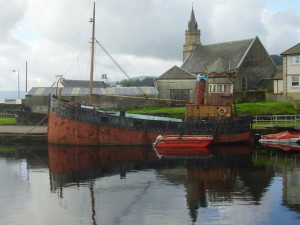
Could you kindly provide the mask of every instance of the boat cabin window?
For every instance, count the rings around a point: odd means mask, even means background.
[[[233,91],[233,85],[229,84],[209,84],[209,92],[212,93],[232,93]]]

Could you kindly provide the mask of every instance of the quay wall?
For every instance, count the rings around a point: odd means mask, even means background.
[[[160,99],[156,98],[138,97],[126,96],[104,95],[95,95],[93,98],[94,105],[102,109],[112,109],[125,110],[131,108],[138,108],[148,106],[165,106],[184,107],[187,102],[188,101],[182,100]],[[48,113],[49,96],[26,96],[25,103],[26,108],[32,112],[39,113]],[[76,101],[82,104],[84,103],[88,103],[88,96],[62,96],[62,99],[71,100]]]

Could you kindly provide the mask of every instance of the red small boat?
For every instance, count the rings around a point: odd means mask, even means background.
[[[285,144],[296,143],[300,141],[300,135],[298,132],[290,131],[283,131],[285,132],[275,133],[277,134],[262,135],[260,140],[259,138],[259,142],[262,143],[268,143],[281,144]]]
[[[159,135],[156,139],[156,142],[152,144],[154,147],[161,148],[167,147],[168,148],[190,148],[205,147],[211,143],[213,139],[213,136],[209,135],[171,135],[163,136]]]

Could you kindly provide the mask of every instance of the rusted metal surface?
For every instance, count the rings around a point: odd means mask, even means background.
[[[197,120],[201,120],[212,119],[216,121],[216,120],[221,119],[226,120],[228,121],[232,114],[232,108],[231,106],[213,105],[197,105],[191,104],[186,106],[186,119],[189,121],[193,120],[193,121]],[[220,118],[222,117],[227,117],[225,118]]]
[[[205,93],[206,83],[204,80],[199,81],[201,82],[196,82],[196,99],[195,104],[198,105],[203,105],[204,103],[204,97]]]
[[[233,98],[232,93],[205,93],[205,104],[210,105],[231,106],[233,103]]]

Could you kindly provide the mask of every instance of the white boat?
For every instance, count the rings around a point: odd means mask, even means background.
[[[259,138],[259,142],[261,143],[269,143],[284,144],[299,143],[300,141],[300,135],[298,132],[290,131],[285,131],[283,132],[282,132],[274,134],[262,135],[260,140]]]

